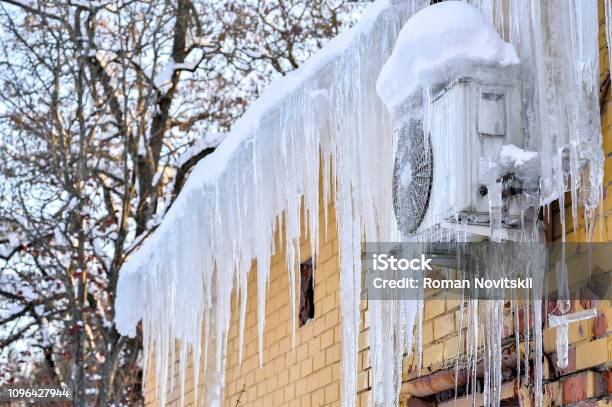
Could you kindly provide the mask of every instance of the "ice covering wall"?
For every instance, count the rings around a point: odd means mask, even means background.
[[[564,0],[560,2],[547,2],[512,0],[476,0],[472,2],[481,9],[507,41],[514,45],[521,61],[521,76],[524,116],[523,126],[527,140],[525,149],[541,153],[541,181],[540,186],[541,204],[545,205],[558,198],[563,209],[564,191],[571,191],[574,229],[577,229],[579,219],[583,216],[589,236],[593,234],[596,209],[602,197],[603,161],[599,101],[599,90],[598,9],[596,0]],[[578,206],[583,205],[584,213],[578,214]]]
[[[280,249],[286,256],[291,300],[295,303],[300,236],[310,236],[313,254],[318,250],[319,183],[323,184],[325,209],[333,189],[340,243],[340,276],[342,328],[342,405],[355,406],[361,263],[361,241],[393,241],[399,239],[394,220],[391,185],[393,161],[392,118],[376,94],[376,78],[392,50],[398,32],[411,15],[429,4],[428,0],[377,0],[357,26],[335,39],[298,70],[273,84],[237,123],[216,151],[198,164],[161,225],[125,265],[119,278],[115,323],[121,334],[132,335],[141,320],[146,364],[154,354],[159,402],[164,403],[177,358],[182,395],[189,349],[193,352],[196,400],[201,362],[205,365],[204,394],[199,397],[208,405],[219,405],[223,397],[226,342],[229,328],[232,291],[239,296],[241,349],[245,317],[248,274],[256,258],[259,347],[261,360],[271,253]],[[471,1],[516,50],[521,61],[522,95],[527,111],[523,125],[529,139],[527,149],[541,152],[543,173],[542,204],[563,196],[564,189],[572,190],[576,215],[578,202],[585,204],[589,228],[601,196],[602,160],[598,104],[597,9],[595,0],[566,0],[544,4],[519,0],[481,0]],[[373,378],[373,403],[384,407],[397,402],[401,381],[402,355],[419,343],[422,301],[376,301],[370,305],[370,356]],[[496,384],[499,380],[495,350],[500,338],[493,329],[489,338],[491,395],[487,404],[496,404]],[[499,323],[500,308],[492,304],[485,312]],[[274,246],[275,229],[284,225],[281,247]],[[511,64],[515,57],[504,44],[501,59]],[[478,326],[477,303],[469,309],[474,326]],[[541,333],[534,332],[536,349],[541,347]],[[300,212],[305,212],[305,231],[300,228]],[[416,70],[429,82],[425,67]],[[176,340],[181,343],[175,355]],[[416,322],[416,337],[411,336]],[[449,27],[455,26],[449,15]]]
[[[566,190],[571,192],[574,230],[582,216],[588,237],[592,238],[598,206],[602,199],[603,158],[599,109],[598,34],[597,1],[566,0],[555,2],[512,0],[475,0],[464,2],[443,2],[420,11],[408,21],[399,34],[393,53],[382,70],[377,83],[377,91],[392,113],[398,129],[410,120],[422,122],[426,136],[436,123],[454,123],[452,116],[434,116],[439,111],[432,102],[440,90],[458,78],[465,76],[491,84],[504,84],[507,74],[512,73],[512,84],[520,87],[522,122],[519,130],[524,138],[524,150],[512,145],[503,146],[498,157],[487,157],[486,172],[492,174],[492,180],[482,182],[488,187],[490,239],[500,242],[502,234],[502,190],[498,180],[500,167],[510,168],[513,173],[523,172],[523,179],[539,179],[539,188],[525,196],[521,208],[520,239],[537,240],[536,216],[539,208],[558,198],[561,209],[561,226],[565,228],[564,198]],[[471,298],[469,302],[471,328],[466,338],[467,348],[478,341],[478,335],[484,335],[484,348],[473,347],[472,354],[482,353],[484,367],[483,392],[486,405],[498,405],[501,385],[501,336],[503,299],[481,303]],[[529,305],[534,314],[533,347],[534,391],[536,406],[542,403],[542,375],[541,300],[534,296]],[[439,152],[437,163],[450,162],[453,156],[465,154],[450,139],[446,146],[435,145],[433,150]],[[436,226],[425,234],[412,237],[418,241],[450,239],[451,235]],[[540,271],[540,265],[529,260],[539,258],[537,253],[517,253],[517,259],[523,257],[526,269]],[[526,371],[521,383],[527,385],[530,361],[526,358],[522,363]],[[449,195],[461,186],[450,182],[443,186]],[[561,312],[569,312],[568,302],[558,301]],[[494,274],[503,275],[505,266],[501,264]],[[464,100],[452,99],[451,103],[469,103]],[[560,355],[567,354],[566,346],[559,349]],[[446,144],[435,137],[433,143]],[[451,238],[460,240],[460,233]],[[475,358],[467,359],[474,366]],[[428,204],[436,206],[435,199]],[[578,214],[579,206],[585,210]]]

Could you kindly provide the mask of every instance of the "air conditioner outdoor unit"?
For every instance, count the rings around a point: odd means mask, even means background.
[[[497,81],[493,84],[468,78],[462,78],[454,81],[436,95],[428,105],[430,110],[427,114],[415,115],[406,114],[396,119],[396,137],[397,143],[394,172],[394,207],[399,229],[406,236],[415,235],[440,225],[467,221],[471,225],[484,226],[489,224],[489,191],[494,182],[503,182],[503,223],[508,228],[516,224],[520,216],[520,210],[511,198],[521,187],[521,179],[514,179],[514,174],[500,174],[494,167],[503,145],[513,144],[521,149],[524,145],[521,114],[521,94],[516,83]]]

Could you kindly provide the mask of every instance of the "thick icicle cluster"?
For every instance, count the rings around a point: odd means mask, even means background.
[[[239,294],[241,351],[245,317],[248,274],[256,258],[259,348],[262,355],[265,310],[271,254],[280,249],[286,256],[291,299],[295,302],[300,236],[310,236],[313,254],[317,251],[319,200],[318,185],[323,184],[325,209],[333,189],[340,246],[340,297],[342,317],[342,401],[345,406],[355,406],[360,293],[361,241],[398,241],[392,202],[393,142],[391,117],[376,94],[376,79],[393,47],[398,31],[411,15],[429,4],[429,0],[377,0],[357,27],[338,37],[298,70],[277,82],[253,105],[215,152],[198,164],[163,223],[123,268],[118,285],[116,325],[121,333],[134,336],[136,324],[142,319],[146,362],[154,353],[159,401],[164,404],[175,359],[179,360],[181,395],[191,349],[197,390],[201,362],[205,368],[204,395],[200,395],[207,405],[218,405],[223,398],[227,334],[229,330],[232,292]],[[522,126],[529,139],[525,149],[540,153],[542,204],[563,198],[563,191],[572,190],[575,223],[578,204],[584,205],[587,226],[592,230],[595,211],[602,194],[602,157],[598,97],[597,5],[595,0],[564,0],[560,3],[517,0],[470,0],[491,21],[504,40],[514,45],[520,60],[521,93],[525,110]],[[422,301],[371,301],[370,306],[370,355],[373,377],[373,404],[385,406],[397,403],[401,381],[402,356],[420,345]],[[499,405],[499,345],[501,325],[500,305],[491,304],[482,312],[495,329],[487,334],[485,353],[490,394],[486,404]],[[467,354],[478,360],[479,303],[476,299],[467,303],[472,342]],[[536,368],[536,377],[541,377],[541,301],[534,299]],[[449,235],[439,229],[420,240],[442,239]],[[277,228],[285,231],[280,247],[275,247],[274,236]],[[304,211],[306,231],[300,227],[300,211]],[[536,382],[535,394],[541,394],[541,380]],[[494,227],[494,241],[501,238]]]
[[[506,40],[515,46],[521,62],[520,74],[523,102],[523,130],[526,137],[525,149],[539,152],[541,166],[540,179],[540,205],[544,206],[556,199],[560,203],[563,240],[565,233],[564,193],[569,190],[572,198],[572,215],[574,232],[578,229],[580,215],[577,209],[582,205],[584,212],[583,217],[588,239],[592,239],[595,226],[596,209],[600,205],[603,193],[603,156],[599,101],[599,56],[598,39],[599,25],[597,0],[565,0],[558,2],[548,2],[513,0],[474,0],[470,2],[480,8]],[[542,405],[542,301],[534,296],[530,306],[534,319],[533,345],[534,361],[534,401],[537,406]],[[526,372],[529,373],[529,360],[525,358]],[[563,304],[559,304],[562,311],[567,312]],[[529,344],[529,332],[525,342]]]
[[[180,377],[184,377],[188,349],[192,350],[197,385],[200,360],[205,364],[205,390],[207,401],[222,400],[223,392],[226,338],[229,328],[232,290],[240,294],[240,329],[241,343],[246,309],[247,278],[253,260],[257,259],[258,322],[260,357],[263,344],[265,305],[271,256],[276,248],[285,252],[290,279],[290,293],[294,301],[300,235],[310,235],[314,254],[318,246],[319,181],[323,183],[326,208],[330,190],[334,189],[340,242],[343,357],[343,403],[354,406],[357,363],[357,334],[359,330],[360,266],[360,243],[363,237],[370,240],[393,240],[393,228],[390,184],[379,180],[390,179],[393,149],[390,120],[375,91],[375,80],[393,45],[397,33],[408,17],[428,1],[402,1],[392,4],[386,0],[378,0],[355,28],[333,40],[324,49],[295,72],[273,84],[236,124],[231,133],[215,152],[198,164],[178,198],[160,226],[122,270],[118,288],[116,325],[121,333],[133,335],[138,321],[142,320],[146,361],[154,350],[159,400],[164,404],[175,357],[180,360]],[[283,221],[284,225],[283,247],[274,248],[275,231]],[[333,179],[325,169],[323,179],[319,180],[320,165],[333,169]],[[305,212],[307,230],[300,230],[300,210]],[[180,341],[179,356],[174,353],[176,339]]]
[[[431,101],[434,95],[455,79],[465,76],[491,81],[490,66],[500,75],[503,68],[520,62],[516,83],[521,85],[522,123],[519,130],[525,138],[524,147],[529,153],[514,146],[505,146],[499,157],[493,157],[487,168],[494,178],[482,181],[488,186],[490,239],[499,242],[502,238],[502,192],[498,170],[502,162],[539,176],[539,193],[535,196],[524,196],[522,207],[521,232],[515,235],[521,240],[538,241],[536,210],[558,198],[563,212],[565,191],[571,191],[574,229],[578,228],[578,206],[584,207],[584,224],[590,239],[594,230],[596,210],[602,198],[603,159],[598,92],[598,22],[596,1],[565,0],[555,3],[517,0],[475,0],[466,2],[480,9],[488,24],[476,10],[462,2],[443,2],[422,11],[412,18],[401,31],[392,55],[382,71],[378,83],[379,94],[394,113],[398,128],[410,117],[422,121],[425,135],[432,123],[453,121],[453,117],[432,117]],[[475,368],[479,352],[483,352],[485,405],[498,405],[501,386],[501,344],[503,324],[503,299],[480,302],[472,298],[469,303],[470,314],[474,316],[468,323],[467,349],[470,353],[469,364]],[[534,332],[527,332],[526,345],[533,336],[534,372],[534,392],[536,405],[541,405],[542,380],[541,298],[535,289],[529,305],[534,321]],[[454,233],[435,227],[414,239],[418,241],[461,240],[454,226]],[[462,150],[449,139],[447,146],[437,147],[439,162],[450,163]],[[542,258],[536,253],[517,253],[525,262],[524,269],[537,272],[544,269],[541,263],[530,263],[530,258]],[[445,221],[436,216],[435,194],[429,203],[432,207],[424,221],[433,226]],[[450,180],[444,187],[451,197],[453,189],[463,187]],[[501,263],[493,275],[503,275],[505,264]],[[483,349],[478,349],[478,340],[478,335],[483,335]],[[523,365],[529,373],[529,351]],[[560,310],[567,312],[566,304],[560,303]],[[492,82],[503,83],[507,78],[498,78]],[[565,215],[562,211],[561,224],[565,226]],[[611,30],[608,25],[607,37],[612,38]]]
[[[594,228],[595,212],[603,193],[603,159],[599,102],[599,59],[598,36],[599,26],[597,0],[565,0],[553,3],[515,0],[474,0],[484,10],[490,11],[490,18],[504,38],[514,45],[521,61],[521,82],[523,86],[524,131],[528,139],[526,149],[539,152],[541,159],[541,204],[545,205],[555,199],[559,199],[562,210],[565,191],[571,191],[574,229],[578,227],[579,214],[578,207],[583,205],[585,225],[590,237]]]

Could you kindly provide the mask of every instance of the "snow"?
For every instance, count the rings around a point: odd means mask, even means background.
[[[18,234],[13,232],[9,233],[8,232],[7,238],[10,245],[14,247],[17,247],[21,245],[21,240]]]
[[[143,296],[143,292],[140,288],[142,285],[140,281],[144,274],[139,273],[122,273],[120,277],[121,282],[117,287],[117,298],[115,302],[115,307],[117,314],[115,321],[116,328],[122,335],[126,335],[132,337],[136,336],[136,325],[141,319],[144,313],[143,307],[145,303]]]
[[[525,165],[533,160],[537,159],[539,153],[531,151],[527,151],[512,144],[504,145],[501,150],[499,160],[500,165],[507,167],[520,167]]]
[[[541,163],[539,153],[535,151],[529,151],[512,144],[503,145],[497,161],[499,167],[503,173],[515,173],[519,178],[524,180],[536,177],[540,172]]]
[[[179,156],[177,162],[177,166],[180,167],[192,158],[196,156],[204,150],[209,148],[213,148],[217,147],[226,136],[226,133],[209,133],[204,136],[197,139],[189,149]]]
[[[210,39],[203,37],[195,37],[193,38],[192,39],[192,44],[195,45],[204,47],[205,46],[211,46],[214,44],[213,43]]]
[[[505,68],[519,64],[517,53],[512,45],[504,42],[491,24],[487,22],[477,9],[462,1],[446,1],[426,8],[415,14],[402,28],[391,56],[381,71],[377,84],[377,92],[391,111],[415,96],[420,97],[424,88],[431,88],[433,93],[438,88],[451,82],[452,78],[467,76],[484,68]]]
[[[21,245],[25,243],[25,239],[18,234],[14,232],[8,232],[5,234],[0,236],[0,259],[8,259]]]
[[[93,8],[98,8],[103,7],[111,3],[107,1],[103,1],[81,0],[70,0],[70,4],[80,7],[88,8],[92,7]]]
[[[151,184],[153,187],[157,186],[158,183],[161,179],[163,175],[163,171],[157,171],[154,175],[153,180],[152,178]]]
[[[172,59],[166,63],[155,77],[154,76],[153,82],[156,89],[162,94],[167,93],[170,89],[172,85],[172,78],[174,73],[176,69],[175,63]]]

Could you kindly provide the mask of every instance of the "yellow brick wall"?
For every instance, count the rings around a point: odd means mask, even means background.
[[[291,308],[289,294],[288,275],[286,270],[284,253],[279,253],[271,259],[270,286],[267,299],[264,338],[264,368],[259,367],[257,323],[257,287],[255,269],[249,274],[247,312],[244,335],[243,362],[238,361],[239,348],[239,314],[233,301],[231,327],[228,340],[228,353],[225,395],[225,406],[317,406],[340,405],[340,331],[338,242],[334,208],[330,206],[328,215],[327,236],[323,226],[324,215],[321,211],[320,252],[316,260],[314,297],[315,305],[315,318],[296,330],[295,348],[292,347]],[[365,369],[358,377],[359,392],[363,393],[369,388],[368,361],[364,350],[359,353],[359,369]],[[147,371],[146,405],[158,405],[154,387],[154,368]],[[193,369],[190,362],[187,375],[185,405],[193,405]],[[180,405],[180,388],[176,372],[174,390],[169,392],[168,405]],[[301,246],[301,261],[311,257],[309,241],[303,239]],[[366,336],[364,332],[360,337],[360,346],[364,348]],[[361,395],[360,399],[364,400],[366,395]]]
[[[328,236],[323,240],[319,257],[316,261],[314,298],[315,302],[315,318],[295,331],[295,348],[292,347],[291,309],[288,286],[288,277],[284,262],[284,255],[278,254],[272,260],[270,289],[267,301],[264,340],[264,366],[260,370],[259,363],[257,330],[256,289],[255,272],[250,275],[247,313],[244,342],[244,359],[241,364],[238,358],[238,313],[234,311],[228,344],[226,406],[244,405],[249,406],[305,406],[329,404],[339,401],[340,383],[340,318],[338,304],[338,243],[334,225],[335,219],[332,211],[329,221]],[[310,257],[309,244],[301,244],[302,261]]]

